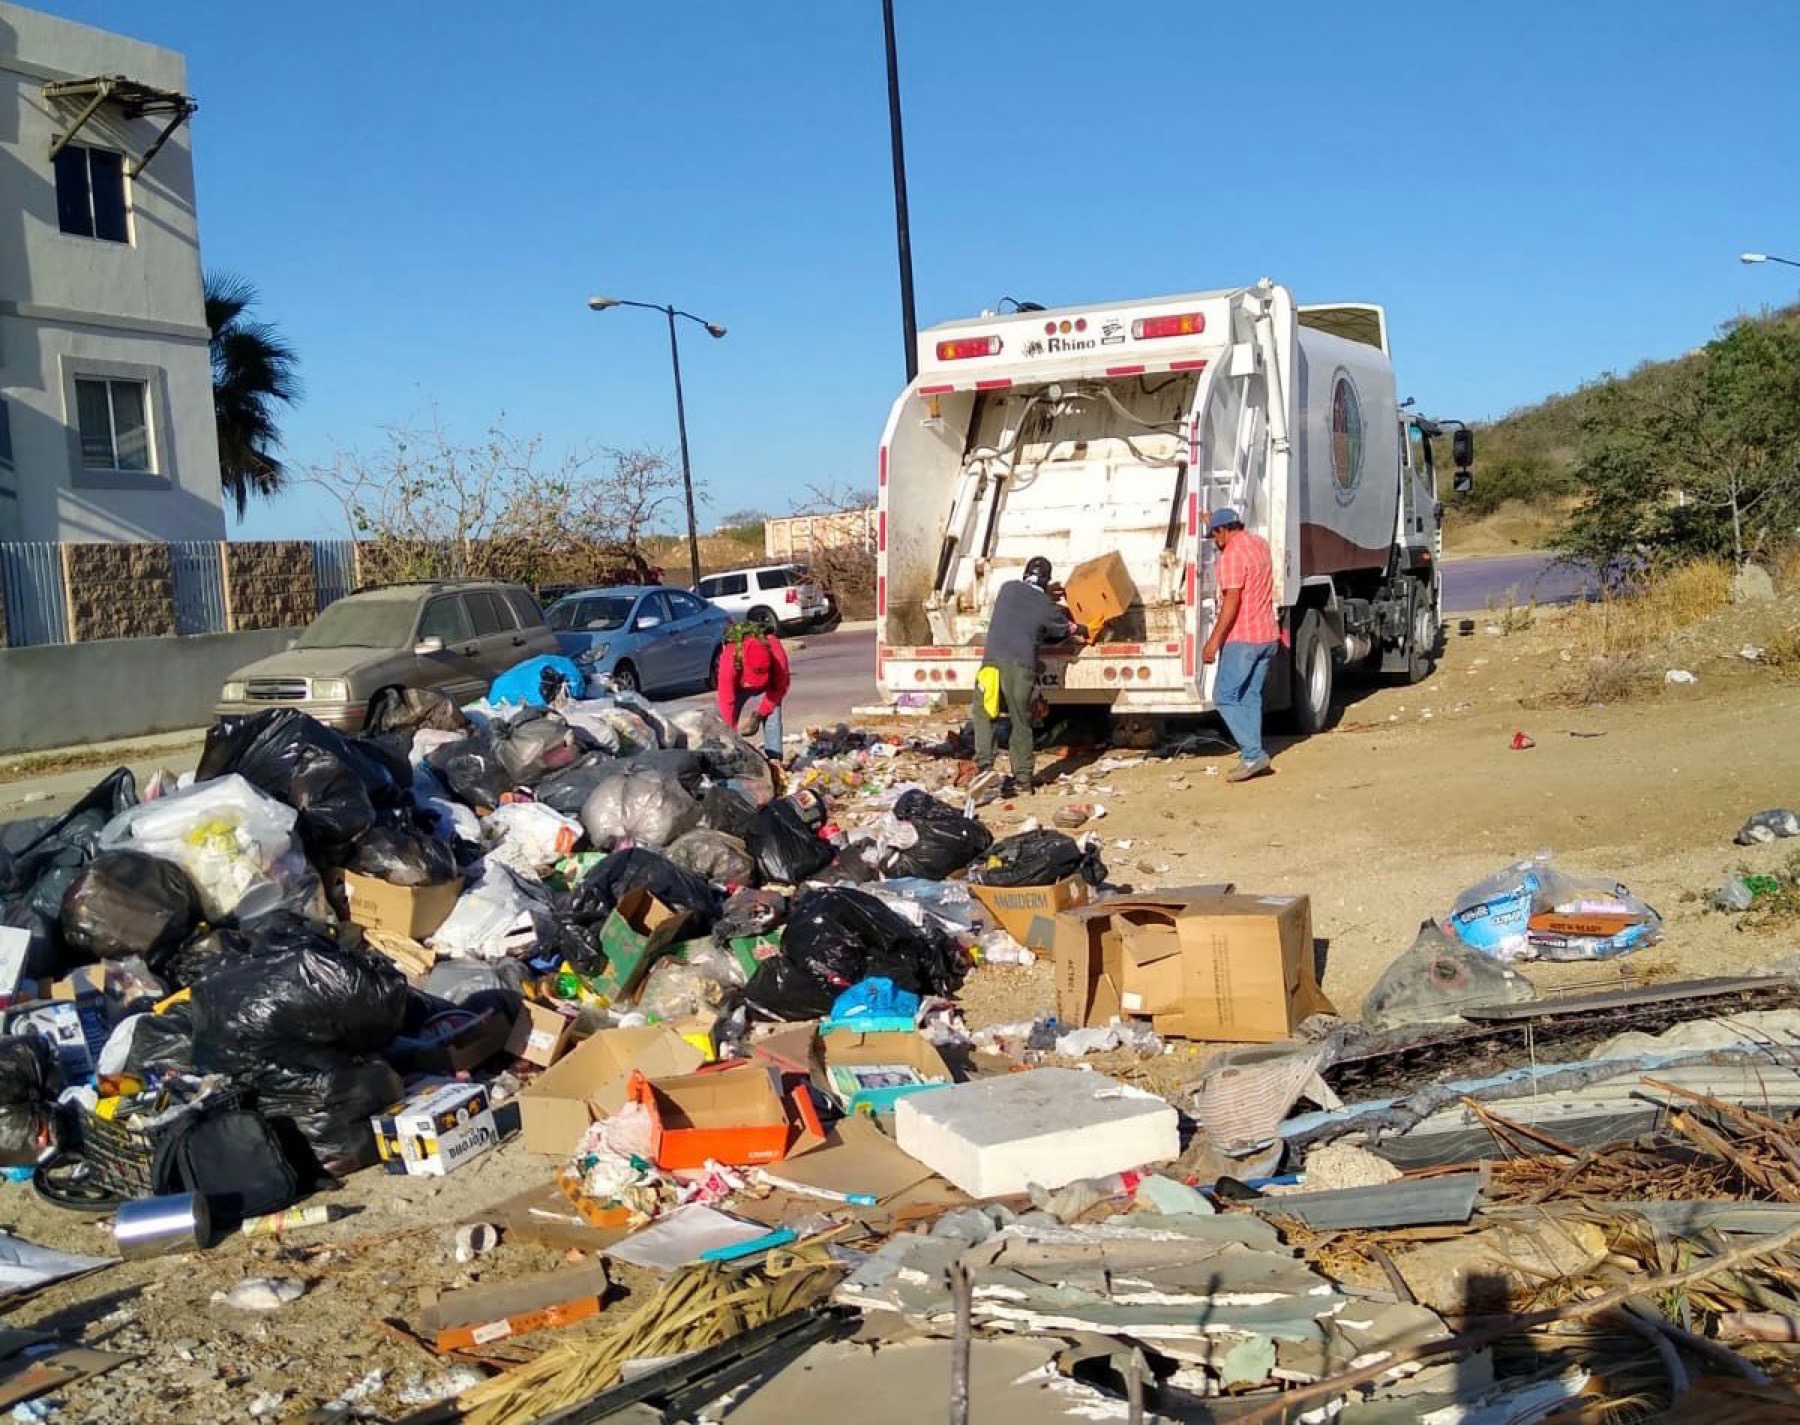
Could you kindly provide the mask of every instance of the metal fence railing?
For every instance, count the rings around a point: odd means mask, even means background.
[[[215,541],[187,541],[170,544],[176,633],[186,635],[223,632],[227,630],[225,588],[220,545]]]
[[[0,542],[0,592],[4,598],[6,642],[10,646],[67,643],[67,616],[59,545],[54,542]]]
[[[356,545],[350,540],[318,541],[313,544],[313,552],[317,606],[322,611],[329,603],[354,591],[357,586],[356,559]]]

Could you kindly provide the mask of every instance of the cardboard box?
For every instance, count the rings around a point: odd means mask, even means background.
[[[528,1151],[563,1158],[572,1154],[589,1125],[625,1104],[631,1071],[640,1069],[651,1078],[689,1074],[703,1062],[698,1050],[664,1027],[654,1026],[602,1031],[574,1046],[552,1067],[539,1076],[518,1094],[524,1148]]]
[[[567,1325],[597,1316],[610,1284],[604,1267],[597,1264],[577,1269],[552,1271],[494,1286],[482,1285],[426,1297],[423,1325],[434,1334],[438,1351],[468,1351],[544,1328]]]
[[[1036,951],[1048,952],[1053,948],[1056,915],[1088,903],[1092,889],[1078,874],[1048,885],[1036,886],[991,886],[970,882],[967,888],[997,926],[1021,944]]]
[[[1137,589],[1122,557],[1117,552],[1110,552],[1075,566],[1064,580],[1066,604],[1075,621],[1086,629],[1091,640],[1097,638],[1104,626],[1130,609],[1137,596]]]
[[[1184,1038],[1228,1042],[1268,1042],[1286,1037],[1310,1014],[1334,1011],[1315,980],[1309,899],[1303,896],[1247,896],[1189,890],[1111,899],[1057,917],[1055,963],[1059,1020],[1068,1025],[1104,1025],[1117,1016],[1147,1016],[1158,1033]]]
[[[794,1114],[802,1120],[801,1136],[824,1137],[805,1086],[798,1087],[791,1103],[784,1095],[779,1074],[763,1065],[745,1064],[731,1068],[653,1080],[634,1070],[628,1089],[630,1100],[644,1104],[651,1113],[653,1154],[656,1165],[666,1170],[702,1168],[709,1159],[731,1167],[778,1161],[787,1155],[795,1132]]]
[[[485,1088],[477,1084],[452,1083],[423,1091],[371,1119],[380,1158],[389,1173],[419,1176],[445,1176],[499,1145],[500,1137]]]
[[[556,1007],[525,1000],[505,1048],[515,1057],[544,1068],[554,1065],[568,1049],[572,1019]]]
[[[600,929],[600,947],[608,962],[606,970],[592,982],[596,992],[611,1002],[629,1001],[655,956],[678,939],[689,918],[689,911],[671,909],[642,886],[623,895]]]
[[[892,1032],[862,1032],[840,1029],[820,1033],[813,1042],[812,1081],[847,1112],[891,1112],[896,1101],[912,1094],[942,1088],[953,1082],[951,1071],[935,1047],[916,1031]],[[919,1082],[863,1086],[848,1091],[833,1082],[833,1069],[858,1066],[876,1068],[888,1066],[903,1067],[917,1076]]]
[[[373,877],[343,870],[339,875],[349,917],[353,924],[422,942],[435,933],[450,913],[462,891],[463,881],[459,878],[436,885],[409,887],[396,885]]]

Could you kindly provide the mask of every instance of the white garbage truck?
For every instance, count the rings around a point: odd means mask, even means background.
[[[1266,703],[1308,733],[1328,724],[1337,677],[1348,668],[1418,680],[1428,674],[1441,628],[1439,502],[1433,443],[1440,426],[1399,406],[1383,308],[1371,304],[1297,305],[1287,289],[1266,279],[1252,287],[1057,309],[1030,307],[941,325],[920,334],[918,374],[893,405],[879,447],[877,679],[885,695],[972,692],[997,591],[1037,554],[1051,559],[1058,580],[1077,564],[1113,552],[1122,557],[1137,596],[1094,644],[1045,649],[1038,682],[1050,703],[1102,703],[1119,713],[1170,715],[1211,711],[1213,670],[1200,659],[1219,602],[1208,513],[1229,506],[1268,541],[1286,647],[1269,679]],[[1454,437],[1457,488],[1467,487],[1471,440],[1460,427]]]

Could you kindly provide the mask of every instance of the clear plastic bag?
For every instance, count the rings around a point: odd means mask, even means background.
[[[636,1008],[642,1012],[668,1021],[707,1011],[717,1011],[730,991],[743,985],[747,978],[736,958],[729,953],[710,946],[687,947],[680,956],[666,956],[653,967],[637,997]]]
[[[1771,809],[1757,813],[1749,818],[1734,838],[1736,844],[1745,846],[1800,836],[1800,813],[1786,809]]]
[[[749,885],[755,882],[757,867],[744,842],[725,833],[698,826],[678,837],[668,848],[668,858],[677,865],[692,871],[717,884]]]
[[[662,849],[700,822],[700,807],[672,772],[653,766],[628,765],[618,774],[600,782],[583,806],[580,818],[594,847],[608,851],[623,841]]]
[[[317,904],[318,883],[297,836],[297,812],[260,791],[239,775],[229,774],[134,807],[109,821],[100,835],[100,846],[138,851],[173,862],[185,871],[199,896],[202,910],[208,920],[234,917],[244,921],[277,910],[307,911]]]
[[[1442,924],[1445,931],[1473,950],[1499,960],[1541,959],[1563,961],[1609,958],[1653,944],[1662,935],[1660,914],[1619,883],[1567,874],[1552,864],[1551,853],[1543,850],[1528,861],[1519,862],[1465,890],[1458,898]]]

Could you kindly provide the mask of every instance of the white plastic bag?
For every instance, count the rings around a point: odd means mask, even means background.
[[[232,774],[176,791],[123,812],[102,830],[100,848],[123,847],[166,859],[182,867],[196,887],[207,919],[250,919],[280,908],[304,912],[313,907],[319,886],[295,833],[296,811],[259,791],[240,775]]]
[[[574,849],[584,833],[580,822],[540,803],[522,802],[502,805],[489,814],[482,824],[483,837],[487,845],[487,855],[526,875],[532,875],[551,866]]]
[[[493,961],[531,955],[554,933],[554,922],[549,902],[542,888],[510,871],[505,865],[490,861],[477,881],[468,886],[427,944],[444,955]]]

